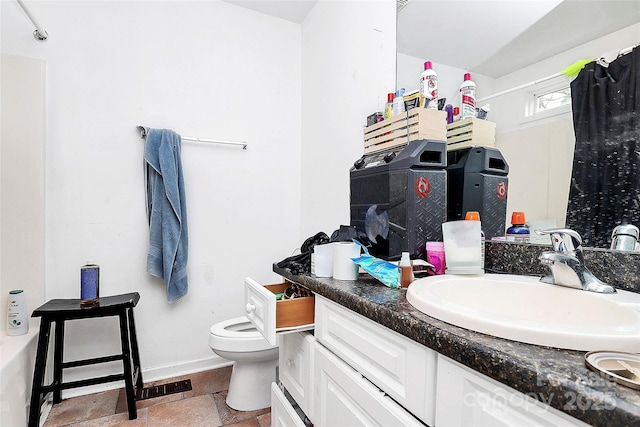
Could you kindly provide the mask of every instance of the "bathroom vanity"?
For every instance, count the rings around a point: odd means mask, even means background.
[[[388,288],[365,275],[356,281],[342,281],[294,274],[274,266],[274,271],[289,281],[303,285],[315,294],[315,332],[280,334],[280,380],[292,399],[288,400],[275,384],[272,388],[272,425],[303,425],[301,411],[316,425],[438,425],[638,425],[640,421],[640,393],[605,379],[587,369],[583,352],[542,347],[494,337],[454,326],[423,314],[408,303],[405,290]]]

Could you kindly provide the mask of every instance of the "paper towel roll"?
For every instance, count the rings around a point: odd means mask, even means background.
[[[315,270],[313,273],[317,277],[332,277],[333,273],[333,247],[334,243],[328,243],[330,244],[316,245],[314,247],[314,252],[313,254]]]
[[[333,250],[333,278],[340,280],[358,280],[358,267],[352,260],[352,258],[356,258],[360,256],[360,246],[352,242],[335,242]]]

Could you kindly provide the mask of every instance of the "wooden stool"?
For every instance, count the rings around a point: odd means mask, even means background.
[[[53,403],[60,403],[62,390],[122,380],[125,384],[129,419],[137,419],[135,387],[141,389],[143,385],[133,310],[141,297],[136,293],[102,297],[93,306],[82,306],[79,299],[55,299],[47,302],[32,313],[32,317],[41,317],[35,364],[28,427],[39,427],[40,407],[48,392],[53,392]],[[64,333],[65,321],[100,317],[119,316],[122,354],[68,362],[63,362]],[[62,370],[68,368],[117,361],[123,361],[123,373],[64,383],[62,379]],[[52,322],[55,323],[53,371],[53,382],[49,385],[44,385],[44,381]]]

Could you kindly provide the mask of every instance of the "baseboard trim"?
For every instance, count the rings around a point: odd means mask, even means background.
[[[203,359],[184,362],[176,364],[161,366],[142,370],[143,379],[145,383],[196,373],[204,371],[216,369],[232,365],[233,362],[215,355],[214,357]],[[122,388],[124,387],[123,381],[118,381],[107,383],[67,390],[64,390],[62,394],[63,399],[81,396]]]

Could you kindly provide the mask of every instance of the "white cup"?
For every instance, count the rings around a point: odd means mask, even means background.
[[[442,223],[443,236],[446,264],[446,273],[451,274],[481,274],[485,272],[482,268],[481,237],[481,226],[480,221],[475,221],[461,220]]]

